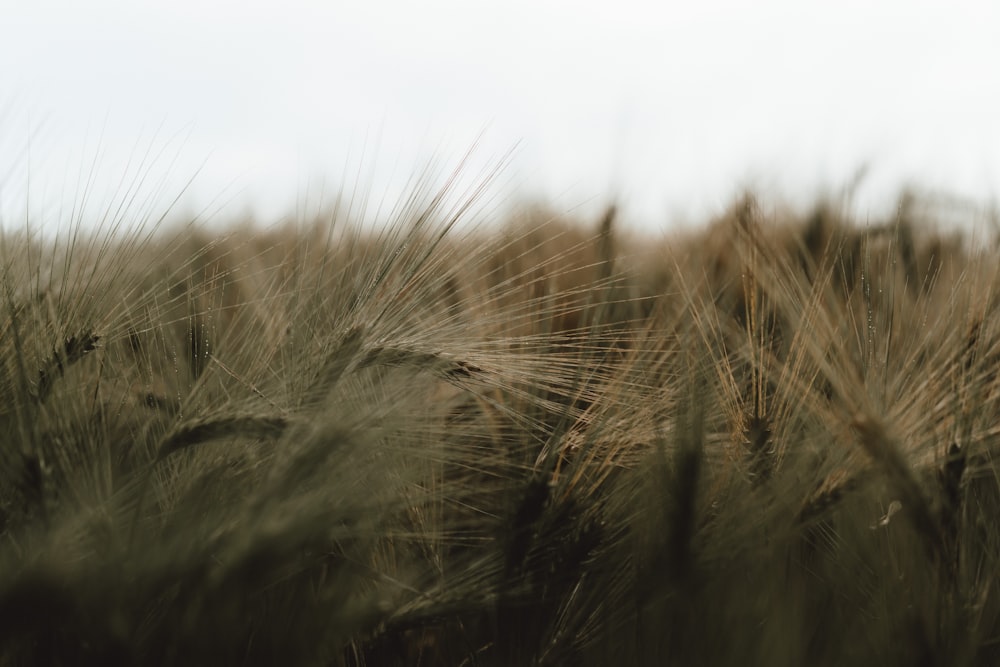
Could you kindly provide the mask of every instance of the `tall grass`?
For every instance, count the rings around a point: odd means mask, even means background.
[[[884,223],[860,225],[825,205],[808,215],[768,213],[749,196],[699,231],[658,240],[625,232],[611,209],[598,221],[570,221],[534,210],[494,231],[456,226],[466,211],[448,206],[446,190],[398,208],[386,228],[365,231],[340,212],[294,230],[74,237],[45,246],[24,236],[4,236],[0,330],[0,661],[4,664],[683,664],[995,664],[1000,658],[998,439],[1000,332],[997,246],[970,243],[915,220],[908,209]]]

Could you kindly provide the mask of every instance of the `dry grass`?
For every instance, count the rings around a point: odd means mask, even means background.
[[[858,225],[825,204],[809,215],[768,211],[749,197],[699,231],[660,240],[625,234],[612,207],[599,221],[572,222],[534,210],[496,231],[456,228],[464,209],[447,207],[446,192],[402,205],[386,228],[365,233],[337,214],[293,230],[72,237],[49,246],[9,235],[3,239],[0,333],[0,664],[741,664],[991,665],[1000,660],[1000,548],[998,475],[1000,326],[997,246],[945,234],[917,219],[914,199],[885,223]]]

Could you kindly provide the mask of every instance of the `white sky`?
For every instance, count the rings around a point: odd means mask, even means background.
[[[436,154],[445,169],[452,167],[479,134],[483,135],[472,172],[518,146],[499,187],[509,199],[541,196],[561,210],[594,210],[618,194],[630,219],[661,229],[680,216],[699,218],[724,207],[741,187],[754,185],[800,202],[844,186],[864,163],[870,167],[857,201],[862,210],[883,210],[907,182],[989,202],[1000,184],[1000,5],[990,2],[647,2],[442,1],[248,2],[175,0],[154,5],[130,0],[0,1],[0,208],[4,226],[23,223],[26,207],[37,224],[66,225],[82,192],[90,193],[83,217],[88,222],[124,199],[129,215],[160,214],[191,178],[196,178],[177,210],[196,213],[214,200],[235,215],[253,209],[262,221],[331,199],[330,190],[360,178],[378,193],[398,193],[407,178]],[[130,204],[128,189],[141,163],[151,171]]]

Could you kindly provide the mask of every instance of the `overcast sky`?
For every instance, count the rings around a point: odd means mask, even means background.
[[[617,195],[630,219],[661,229],[682,216],[697,218],[722,209],[739,189],[751,185],[799,201],[844,186],[864,164],[869,168],[858,197],[860,208],[882,208],[905,183],[919,185],[989,202],[1000,184],[1000,10],[991,2],[853,2],[821,3],[778,0],[751,2],[553,2],[535,1],[190,2],[0,0],[0,206],[6,227],[28,212],[45,225],[65,224],[86,192],[85,217],[95,218],[122,201],[135,216],[160,213],[188,186],[176,209],[186,214],[226,204],[225,213],[255,212],[263,220],[322,204],[340,184],[362,180],[378,196],[397,196],[409,177],[434,157],[445,171],[481,136],[471,174],[516,148],[497,188],[507,199],[544,198],[560,210],[593,210]]]

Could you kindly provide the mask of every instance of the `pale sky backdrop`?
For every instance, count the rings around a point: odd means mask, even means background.
[[[155,4],[128,0],[0,0],[0,212],[5,227],[23,225],[26,216],[49,228],[100,218],[158,216],[181,194],[174,212],[225,219],[252,210],[262,222],[328,204],[339,185],[362,181],[374,199],[398,197],[408,178],[433,159],[446,172],[481,135],[469,174],[515,150],[495,189],[499,203],[543,198],[559,210],[592,212],[617,196],[629,220],[658,229],[720,211],[747,185],[801,203],[844,186],[867,164],[855,205],[862,213],[886,211],[904,184],[945,191],[989,206],[1000,187],[1000,3],[894,1],[616,2],[476,1],[250,2],[174,0]]]

